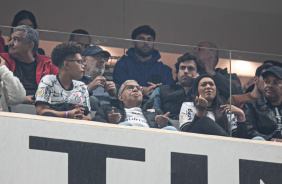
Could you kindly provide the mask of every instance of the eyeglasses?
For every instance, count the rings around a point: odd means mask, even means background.
[[[69,61],[75,61],[82,66],[84,66],[84,61],[82,60],[66,60]]]
[[[126,85],[122,91],[121,94],[124,90],[128,90],[131,91],[135,88],[139,91],[141,91],[141,87],[137,85]]]
[[[94,57],[92,58],[95,58],[97,60],[101,60],[103,58],[105,61],[106,63],[109,59],[110,58],[103,56],[105,55],[101,55],[97,54],[92,56]]]

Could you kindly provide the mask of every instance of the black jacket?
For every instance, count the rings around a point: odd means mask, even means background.
[[[161,109],[162,109],[164,113],[169,112],[170,112],[170,118],[179,120],[179,115],[181,107],[183,102],[193,101],[192,96],[192,91],[188,91],[190,92],[186,93],[183,87],[182,86],[175,83],[174,83],[170,85],[163,85],[159,86],[160,90]]]
[[[126,117],[126,112],[125,110],[122,102],[118,100],[114,99],[112,99],[110,104],[105,104],[100,107],[96,113],[94,118],[92,119],[93,121],[104,122],[108,123],[108,113],[109,115],[111,111],[114,110],[114,113],[119,113],[121,114],[121,118],[119,123],[122,122],[124,122]],[[146,119],[149,126],[149,127],[154,128],[159,128],[157,123],[155,120],[155,116],[163,114],[161,110],[159,109],[153,109],[156,111],[147,111],[147,109],[150,109],[153,105],[153,100],[149,100],[146,104],[143,105],[142,110],[143,114]],[[168,124],[168,126],[173,126],[170,121]]]
[[[277,131],[278,127],[278,122],[274,108],[265,98],[263,94],[259,99],[253,102],[247,101],[244,106],[243,109],[245,111],[247,127],[248,131],[248,138],[252,138],[256,136],[260,136],[267,140],[269,140],[272,138],[282,138],[281,133],[280,131]],[[280,115],[282,114],[282,104],[278,107]]]
[[[217,86],[222,102],[224,105],[227,101],[227,100],[230,96],[230,85],[229,78],[230,80],[230,75],[227,71],[226,67],[225,69],[216,68],[216,74],[213,76],[216,81],[218,85]],[[237,94],[243,94],[243,91],[241,87],[241,83],[240,80],[236,74],[231,74],[232,75],[232,79],[231,88],[232,95]],[[236,80],[237,85],[234,85],[234,84]]]

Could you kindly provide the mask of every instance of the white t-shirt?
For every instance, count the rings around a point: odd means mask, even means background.
[[[87,88],[87,86],[82,82],[74,80],[72,80],[73,87],[69,90],[64,89],[60,83],[57,76],[55,75],[45,75],[41,80],[38,86],[38,88],[35,96],[36,98],[36,102],[44,102],[51,105],[58,104],[66,103],[77,104],[80,106],[84,106],[89,108],[89,111],[91,111],[90,103],[89,98],[89,94]]]
[[[180,129],[185,123],[191,123],[193,120],[197,111],[196,107],[195,107],[193,102],[184,102],[182,105],[179,116]],[[235,114],[231,114],[231,131],[237,128],[237,121],[234,115]],[[210,118],[214,121],[215,121],[215,117],[212,111],[207,111],[207,115],[206,116]],[[227,114],[227,118],[230,123],[230,114]]]
[[[127,122],[131,124],[132,126],[145,127],[149,128],[149,124],[148,126],[147,121],[142,112],[142,109],[138,107],[133,107],[135,108],[125,108],[126,114],[125,122]]]

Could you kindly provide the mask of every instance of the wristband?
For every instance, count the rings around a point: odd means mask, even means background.
[[[237,117],[237,120],[242,120],[246,118],[245,116],[241,117]]]
[[[68,118],[69,109],[66,113],[66,118]]]
[[[277,137],[274,141],[275,143],[277,141]]]

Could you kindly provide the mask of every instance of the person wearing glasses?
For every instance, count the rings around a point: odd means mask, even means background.
[[[84,63],[80,54],[82,50],[81,45],[75,42],[65,42],[58,45],[53,49],[51,57],[53,62],[59,69],[59,75],[48,75],[42,78],[39,84],[38,89],[36,93],[36,113],[39,115],[52,116],[57,117],[78,119],[89,120],[91,119],[91,110],[88,90],[86,85],[82,82],[77,80],[82,78],[84,71]]]
[[[134,126],[152,128],[158,128],[177,131],[175,127],[174,128],[168,118],[169,112],[164,115],[160,109],[152,109],[153,104],[153,100],[149,100],[145,105],[141,106],[143,98],[141,86],[134,80],[128,80],[123,83],[119,89],[118,95],[118,99],[111,100],[111,104],[105,104],[100,107],[96,113],[94,118],[91,120],[96,121],[122,125],[129,126]]]
[[[35,104],[34,96],[41,78],[48,74],[52,74],[56,75],[59,72],[57,67],[52,64],[50,57],[38,54],[37,52],[39,43],[38,32],[34,29],[30,27],[25,25],[21,25],[14,28],[10,40],[8,44],[9,52],[7,53],[0,53],[0,56],[5,59],[5,63],[8,69],[13,72],[14,75],[19,78],[24,87],[26,91],[26,97],[23,103],[28,104]]]
[[[110,103],[110,99],[115,97],[117,93],[116,84],[112,81],[107,81],[105,77],[103,76],[105,69],[105,65],[109,58],[111,56],[109,52],[105,51],[101,48],[98,46],[89,46],[89,47],[85,49],[82,53],[83,59],[85,66],[85,73],[81,80],[79,80],[83,82],[88,86],[90,95],[90,99],[91,109],[95,111],[98,110],[99,106],[103,104],[108,104]]]

